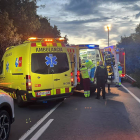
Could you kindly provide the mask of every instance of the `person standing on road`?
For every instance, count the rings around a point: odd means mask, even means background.
[[[90,80],[90,94],[93,92],[94,94],[94,89],[93,91],[94,86],[94,73],[96,68],[95,67],[95,66],[91,60],[87,60],[86,63],[86,67],[88,68]]]
[[[86,66],[90,72],[89,71],[90,80],[93,84],[94,81],[94,77],[95,65],[91,62],[93,61],[87,60],[86,62]]]
[[[107,80],[108,75],[107,70],[105,66],[103,66],[103,61],[100,61],[99,66],[98,65],[95,73],[95,78],[97,78],[97,95],[96,99],[100,99],[100,93],[102,87],[102,91],[103,99],[105,99],[105,84]]]
[[[118,62],[118,66],[119,78],[119,86],[121,86],[121,80],[122,68],[120,64],[120,62]]]
[[[82,68],[80,69],[82,78],[83,80],[83,81],[84,95],[86,98],[90,96],[90,82],[88,70],[82,63]]]

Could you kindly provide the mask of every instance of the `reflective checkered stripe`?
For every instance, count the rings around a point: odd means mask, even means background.
[[[68,87],[64,88],[54,89],[50,90],[50,94],[38,95],[38,92],[34,92],[32,93],[33,97],[44,97],[54,95],[60,94],[69,93],[72,91],[72,87]],[[38,91],[41,92],[45,92],[48,90],[44,91]]]
[[[37,42],[35,43],[31,43],[31,47],[66,47],[64,43],[51,43],[41,42]]]
[[[74,48],[72,49],[73,48],[69,48],[67,49],[68,53],[75,53],[75,49]]]
[[[88,91],[84,91],[84,94],[88,94]]]
[[[23,101],[27,101],[27,99],[25,95],[21,95]]]
[[[17,99],[16,94],[14,93],[9,93],[9,94],[12,98]]]
[[[54,95],[60,94],[69,93],[72,91],[72,87],[68,87],[66,88],[54,89],[53,88],[54,92],[53,91]]]

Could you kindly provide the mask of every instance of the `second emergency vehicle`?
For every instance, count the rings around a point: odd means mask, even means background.
[[[114,46],[105,47],[104,49],[101,49],[101,53],[102,52],[106,67],[107,67],[108,73],[108,80],[110,80],[109,84],[110,82],[111,84],[111,82],[116,84],[119,83],[119,77],[124,78],[125,78],[125,53],[123,49],[121,49],[117,48],[114,44]],[[119,61],[122,68],[122,74],[119,75],[118,70],[118,63]]]
[[[26,102],[37,101],[45,101],[57,99],[63,99],[70,96],[73,90],[73,81],[71,81],[71,64],[68,52],[63,42],[65,40],[62,38],[37,38],[34,37],[30,38],[22,44],[21,44],[17,46],[12,46],[6,49],[6,51],[0,63],[0,88],[1,88],[9,93],[13,98],[17,99],[18,104],[19,106],[23,106]]]
[[[88,60],[92,62],[94,64],[95,68],[100,64],[98,63],[102,60],[103,61],[102,53],[101,52],[99,48],[99,45],[91,44],[80,44],[78,45],[74,45],[68,46],[68,48],[70,47],[74,49],[76,49],[76,53],[75,50],[74,53],[75,55],[75,52],[77,57],[75,61],[76,61],[77,65],[77,83],[76,90],[74,91],[78,92],[82,89],[83,89],[82,81],[80,73],[80,65],[82,64],[86,64],[87,59]],[[94,92],[95,91],[97,87],[96,82],[96,81],[95,79],[92,85],[91,83],[92,87],[92,92]],[[76,66],[74,63],[75,67],[76,69]],[[71,52],[73,52],[72,49]],[[90,68],[89,71],[90,72]],[[88,74],[90,75],[90,73]]]

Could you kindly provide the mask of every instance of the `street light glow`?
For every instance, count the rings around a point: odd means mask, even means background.
[[[111,25],[106,25],[108,26],[104,26],[105,30],[106,31],[111,30]]]
[[[104,25],[105,31],[108,31],[108,47],[109,45],[109,32],[111,29],[111,25],[110,24],[105,26]]]

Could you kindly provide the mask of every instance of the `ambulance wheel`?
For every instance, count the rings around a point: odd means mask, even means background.
[[[26,105],[26,104],[22,99],[21,95],[18,95],[17,93],[17,101],[18,107],[25,107]]]
[[[0,135],[1,135],[0,139],[3,140],[7,140],[9,136],[10,132],[11,122],[9,114],[6,110],[1,110],[0,113]]]

